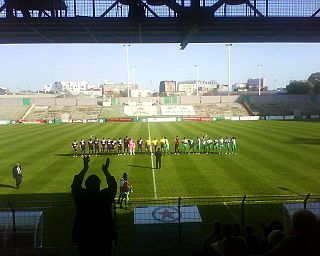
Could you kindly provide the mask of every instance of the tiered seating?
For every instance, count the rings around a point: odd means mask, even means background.
[[[74,109],[73,116],[72,114],[72,119],[96,119],[99,117],[101,110],[101,106],[93,105],[89,105],[91,106],[76,106]]]
[[[197,104],[193,105],[195,111],[198,116],[248,116],[249,114],[245,107],[242,104],[238,103],[215,103],[211,104]]]
[[[320,112],[320,108],[319,104],[303,103],[258,103],[254,102],[256,103],[249,103],[248,105],[252,111],[253,112],[258,112],[258,115],[302,115],[319,114]]]
[[[19,119],[23,116],[30,106],[26,106],[10,105],[0,105],[0,119],[3,120],[15,120]]]
[[[24,118],[27,120],[41,120],[45,118],[47,110],[48,110],[48,106],[35,106],[31,112],[29,113],[27,117]]]
[[[54,119],[52,118],[58,119],[62,119],[62,114],[67,114],[71,117],[74,110],[74,106],[50,106],[45,114],[45,118],[48,119]]]
[[[123,106],[121,105],[112,105],[114,106],[102,107],[99,117],[100,118],[124,117]]]

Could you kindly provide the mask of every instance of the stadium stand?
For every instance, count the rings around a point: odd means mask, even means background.
[[[45,118],[46,114],[47,111],[49,107],[47,106],[36,106],[32,109],[34,110],[30,112],[29,115],[27,115],[26,119],[31,120],[40,120]]]
[[[21,118],[27,110],[28,110],[29,106],[9,105],[0,105],[0,119],[5,120],[16,120]]]
[[[93,106],[89,105],[91,106],[35,106],[33,110],[30,113],[25,119],[30,120],[54,119],[62,119],[62,114],[66,114],[68,115],[70,119],[96,119],[100,116],[101,106],[96,106],[98,105]]]
[[[183,116],[191,116],[196,115],[194,109],[192,105],[174,105],[170,106],[161,106],[161,111],[162,115],[166,115]]]
[[[72,114],[72,119],[96,119],[99,117],[102,106],[92,105],[88,106],[88,105],[86,106],[76,106],[74,109],[73,116]]]
[[[103,107],[102,108],[99,117],[100,118],[120,117],[124,117],[123,106],[121,105],[111,105],[113,106]]]
[[[251,110],[254,115],[304,115],[319,114],[320,112],[320,105],[318,104],[308,103],[304,103],[296,104],[289,102],[285,103],[277,102],[256,102],[252,103],[247,103],[247,105]]]
[[[194,104],[193,106],[195,111],[198,116],[245,116],[249,115],[249,114],[247,110],[242,104],[238,103],[215,103],[213,104]]]
[[[156,106],[125,106],[124,109],[124,115],[127,116],[154,116],[158,115],[158,110]]]

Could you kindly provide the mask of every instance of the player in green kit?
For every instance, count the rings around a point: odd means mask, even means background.
[[[233,136],[231,139],[231,148],[232,154],[236,154],[236,137]]]
[[[197,136],[196,143],[196,154],[200,154],[201,150],[201,139],[198,137]]]
[[[195,152],[194,143],[193,139],[189,139],[188,141],[189,147],[189,154],[192,152],[193,155]]]
[[[213,148],[213,140],[209,137],[207,141],[207,154],[210,154],[212,152]]]
[[[187,137],[184,137],[181,144],[182,144],[182,152],[186,154],[187,153],[187,149],[188,141],[186,138]]]

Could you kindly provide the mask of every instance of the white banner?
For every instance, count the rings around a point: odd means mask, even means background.
[[[124,109],[124,115],[127,116],[156,116],[157,114],[157,107],[155,106],[125,106]]]
[[[192,116],[196,115],[196,114],[192,105],[182,105],[164,106],[162,104],[161,109],[161,111],[162,115],[166,115],[183,116]]]
[[[134,224],[160,224],[175,223],[179,223],[179,210],[177,206],[147,206],[143,207],[134,207]],[[202,222],[202,220],[197,206],[180,206],[180,223]]]
[[[150,122],[175,122],[177,121],[176,117],[172,118],[147,118],[147,121]]]
[[[233,121],[239,121],[240,120],[239,116],[232,116],[231,119]]]
[[[294,120],[294,115],[289,115],[287,116],[288,115],[284,116],[284,120]]]
[[[240,120],[249,121],[251,121],[260,120],[260,116],[240,116]]]
[[[313,119],[319,119],[319,115],[311,115],[310,118]]]
[[[266,120],[283,120],[283,116],[266,116]]]
[[[9,124],[11,122],[7,120],[0,120],[0,125],[7,124]]]

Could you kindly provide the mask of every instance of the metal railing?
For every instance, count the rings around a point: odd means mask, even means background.
[[[286,228],[290,228],[290,217],[293,212],[299,209],[307,209],[313,211],[319,211],[320,205],[320,195],[309,195],[277,196],[243,196],[183,198],[179,197],[173,198],[151,199],[130,199],[129,209],[120,209],[118,204],[114,204],[114,209],[118,231],[118,244],[121,246],[125,245],[138,246],[142,244],[156,243],[158,247],[162,245],[192,245],[199,246],[207,234],[211,232],[213,220],[219,220],[223,223],[231,223],[239,225],[243,229],[248,224],[253,227],[256,233],[260,232],[260,224],[276,220],[281,221]],[[75,213],[75,208],[72,201],[27,201],[19,202],[0,202],[0,248],[41,247],[61,247],[74,246],[71,241],[71,233],[73,220]],[[140,207],[159,209],[172,209],[175,218],[169,215],[165,216],[166,220],[158,223],[137,225],[134,224],[134,214]],[[192,217],[198,218],[198,216],[190,214],[191,221],[184,222],[181,218],[186,212],[182,213],[183,209],[190,209],[194,206],[198,209],[201,217],[201,222],[197,221],[193,222]],[[148,223],[155,218],[155,214],[151,214],[144,217]]]
[[[198,7],[206,12],[213,17],[292,17],[320,17],[320,0],[248,0],[246,4],[236,5],[223,4],[223,0],[200,0],[196,1],[186,0],[179,0],[172,2],[165,0],[140,0],[139,5],[143,11],[146,18],[174,18],[180,15],[189,9]],[[7,7],[10,2],[14,3],[12,7],[13,9],[11,16],[18,18],[26,16],[30,16],[30,18],[72,18],[76,17],[107,18],[126,18],[129,14],[129,9],[132,1],[128,0],[42,0],[43,4],[40,6],[35,5],[23,6],[19,0],[7,0],[5,5],[5,0],[0,0],[0,18],[4,18],[8,17]],[[28,1],[31,3],[34,1]]]

